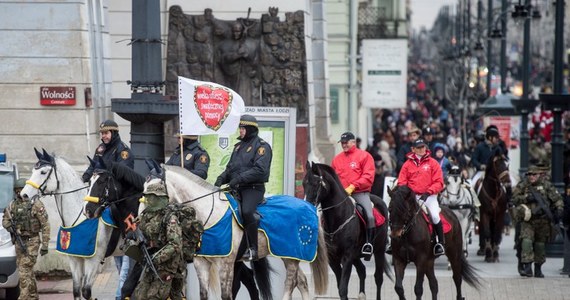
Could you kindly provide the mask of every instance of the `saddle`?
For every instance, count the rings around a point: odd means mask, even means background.
[[[451,231],[452,227],[451,223],[448,222],[448,221],[442,213],[440,213],[440,217],[442,224],[444,234],[445,234]],[[430,234],[432,235],[434,234],[433,225],[431,218],[427,212],[423,211],[422,210],[422,215],[428,226]]]
[[[356,213],[359,218],[363,224],[365,229],[366,227],[367,229],[367,219],[365,215],[364,207],[358,203],[354,203],[356,204]],[[375,221],[375,227],[379,227],[383,225],[385,222],[385,218],[380,212],[377,208],[373,207],[373,213]]]

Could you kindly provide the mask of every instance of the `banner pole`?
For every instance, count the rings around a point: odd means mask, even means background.
[[[180,165],[183,169],[184,167],[184,158],[183,141],[183,137],[181,133],[179,137],[180,155]]]

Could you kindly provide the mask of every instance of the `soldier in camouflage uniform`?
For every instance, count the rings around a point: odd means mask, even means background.
[[[535,263],[534,277],[544,277],[541,267],[545,260],[545,244],[549,239],[551,231],[551,222],[557,222],[561,219],[563,211],[563,203],[562,198],[554,186],[549,182],[541,178],[543,171],[539,168],[535,166],[529,168],[525,180],[521,181],[513,191],[513,203],[517,212],[515,216],[521,227],[520,232],[522,270],[521,275],[529,277],[533,276],[531,263]],[[527,213],[525,218],[524,214],[525,210]]]
[[[208,153],[200,144],[198,140],[198,136],[192,135],[180,135],[180,143],[170,158],[166,163],[166,165],[171,165],[182,166],[181,155],[184,157],[184,163],[183,167],[192,173],[206,180],[210,161]],[[183,152],[181,153],[181,147]]]
[[[20,196],[20,192],[26,184],[24,179],[18,179],[14,186],[15,198],[4,211],[2,222],[2,226],[11,233],[16,250],[18,271],[20,278],[20,294],[19,299],[39,299],[35,276],[33,269],[37,260],[38,252],[43,256],[48,253],[48,245],[50,237],[50,227],[47,213],[43,204],[40,200],[25,200]],[[19,236],[25,248],[24,250],[15,236]]]
[[[161,183],[156,183],[148,186],[144,193],[147,206],[139,217],[140,222],[138,226],[145,237],[148,250],[152,257],[153,264],[160,276],[160,280],[147,266],[135,294],[138,300],[150,299],[163,300],[168,298],[173,299],[183,299],[184,281],[175,284],[173,281],[177,274],[182,273],[184,279],[186,274],[186,264],[182,256],[182,230],[176,214],[170,214],[168,220],[165,219],[169,199],[167,195],[165,186]]]

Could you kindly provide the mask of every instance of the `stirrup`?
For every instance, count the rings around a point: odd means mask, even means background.
[[[372,255],[373,251],[373,247],[371,243],[365,243],[362,248],[361,253],[362,254],[366,256],[368,256]]]
[[[385,252],[386,254],[391,255],[392,255],[392,246],[390,242],[386,247]]]
[[[437,243],[434,245],[433,252],[434,256],[438,257],[445,254],[445,250],[442,244],[441,243]]]
[[[258,260],[256,250],[252,248],[248,248],[242,257],[242,260],[247,261],[254,261]]]

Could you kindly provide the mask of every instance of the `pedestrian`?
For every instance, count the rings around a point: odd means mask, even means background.
[[[563,203],[562,198],[554,186],[550,183],[541,178],[542,171],[538,168],[532,165],[529,169],[524,180],[518,183],[513,192],[512,200],[515,207],[517,220],[520,224],[521,259],[522,267],[521,275],[529,277],[533,277],[532,264],[534,261],[534,277],[544,278],[541,267],[545,261],[545,243],[549,240],[551,231],[551,223],[557,224],[561,219],[563,212]]]
[[[433,156],[440,166],[441,169],[444,177],[447,177],[448,173],[451,168],[451,164],[448,158],[445,156],[447,151],[446,152],[446,147],[444,144],[440,143],[435,143],[434,148],[435,152]]]
[[[404,164],[398,178],[398,185],[406,185],[415,193],[420,205],[424,205],[428,209],[431,220],[437,235],[437,242],[434,246],[433,252],[436,257],[445,254],[445,244],[443,228],[440,218],[440,208],[437,197],[444,187],[444,182],[442,170],[438,163],[431,155],[424,140],[419,138],[412,146],[412,152],[407,154],[408,159]]]
[[[175,287],[173,280],[180,272],[185,278],[186,272],[186,263],[183,259],[182,252],[182,229],[176,214],[167,214],[169,200],[164,183],[155,183],[148,186],[144,192],[146,207],[142,213],[138,217],[139,222],[137,228],[141,230],[145,240],[145,244],[141,246],[146,247],[152,259],[152,263],[157,272],[156,275],[150,266],[146,266],[139,284],[136,289],[135,295],[135,299],[140,300],[160,300],[169,299],[176,300],[183,299],[184,286]]]
[[[179,144],[172,155],[166,163],[166,165],[175,165],[183,167],[189,171],[205,180],[207,178],[210,161],[207,151],[203,148],[198,140],[198,136],[194,135],[179,135]]]
[[[365,260],[370,260],[373,251],[373,247],[371,242],[374,236],[375,222],[370,194],[375,176],[375,165],[373,157],[367,152],[357,148],[354,134],[350,132],[346,132],[341,135],[339,142],[343,151],[335,156],[332,161],[331,166],[336,172],[346,192],[360,204],[364,209],[366,216],[366,222],[367,226],[366,235],[366,241],[361,250]]]
[[[421,134],[421,130],[418,128],[414,126],[412,126],[411,130],[407,133],[408,141],[404,144],[402,144],[397,153],[396,175],[399,174],[400,170],[402,167],[407,158],[407,154],[411,151],[411,146],[414,141],[419,138]]]
[[[2,225],[10,234],[16,250],[16,261],[20,279],[19,285],[20,289],[20,295],[18,299],[39,299],[34,271],[33,270],[37,260],[38,252],[43,256],[47,254],[50,236],[50,227],[47,213],[43,204],[39,199],[25,200],[19,194],[26,184],[25,179],[17,179],[14,185],[14,199],[4,210],[2,221]]]
[[[102,142],[96,149],[94,156],[99,156],[105,161],[109,161],[126,165],[132,169],[134,168],[134,157],[130,149],[120,138],[118,124],[112,120],[106,120],[100,124],[99,128],[100,136]],[[121,295],[121,289],[127,277],[131,265],[131,261],[128,256],[114,256],[115,264],[119,273],[119,284],[116,291],[116,299],[120,299]],[[82,177],[84,182],[89,182],[94,172],[94,167],[90,165],[84,173]],[[119,226],[123,226],[123,220],[114,220],[118,224],[122,224]],[[114,206],[111,206],[111,211],[115,210]],[[117,213],[112,215],[119,215]]]
[[[243,257],[246,260],[258,260],[258,250],[257,243],[258,221],[255,216],[257,205],[263,201],[265,192],[265,183],[269,180],[272,157],[272,150],[270,145],[258,136],[259,131],[257,119],[250,115],[241,115],[239,126],[240,135],[238,138],[239,142],[235,146],[229,161],[225,169],[218,177],[215,183],[218,187],[224,184],[228,184],[238,194],[238,201],[241,201],[241,209],[246,237],[247,243],[247,249]]]

